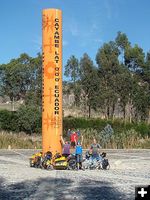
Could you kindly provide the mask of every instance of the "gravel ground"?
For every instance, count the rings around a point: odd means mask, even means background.
[[[106,150],[111,167],[110,170],[95,170],[77,171],[57,170],[50,171],[38,169],[30,168],[28,159],[31,154],[36,151],[30,150],[0,150],[0,199],[5,200],[18,200],[27,199],[43,200],[47,199],[62,200],[116,200],[120,199],[123,200],[131,200],[135,198],[135,186],[144,185],[150,184],[150,150]]]

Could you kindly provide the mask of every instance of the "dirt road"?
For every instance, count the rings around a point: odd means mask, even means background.
[[[111,167],[110,170],[99,170],[73,171],[57,170],[49,171],[38,169],[30,168],[28,163],[28,159],[31,154],[36,151],[30,150],[0,150],[0,199],[5,200],[17,200],[27,199],[43,200],[47,199],[62,200],[114,200],[122,199],[120,200],[134,199],[135,190],[135,186],[142,185],[146,185],[150,184],[150,150],[106,150]]]

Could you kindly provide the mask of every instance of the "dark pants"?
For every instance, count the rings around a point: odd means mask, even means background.
[[[76,154],[76,159],[77,165],[77,169],[82,169],[82,154]]]
[[[82,155],[78,154],[76,154],[76,159],[77,163],[82,163]]]
[[[76,145],[74,141],[71,142],[71,147],[75,148],[75,144]]]

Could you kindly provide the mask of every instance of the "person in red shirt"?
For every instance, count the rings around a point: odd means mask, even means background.
[[[75,129],[70,130],[70,128],[67,133],[68,135],[69,137],[70,135],[71,147],[75,148],[76,145],[78,141],[78,137],[80,136],[80,131],[79,130],[75,131],[73,130]]]

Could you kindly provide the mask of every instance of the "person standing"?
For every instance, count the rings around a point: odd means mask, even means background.
[[[77,170],[82,169],[82,150],[83,152],[82,148],[82,144],[79,143],[81,142],[77,142],[77,144],[75,150],[76,159],[77,165]]]
[[[94,137],[93,141],[93,145],[92,143],[90,148],[92,152],[92,159],[95,160],[93,159],[99,160],[100,158],[100,147],[101,149],[100,143],[99,145]]]
[[[70,154],[70,144],[67,140],[66,143],[61,135],[61,141],[63,145],[63,150],[62,155],[66,157],[68,157]]]
[[[76,145],[78,141],[78,137],[80,136],[80,131],[79,130],[75,131],[72,127],[71,131],[70,128],[67,133],[68,136],[70,137],[71,147],[75,148]]]

